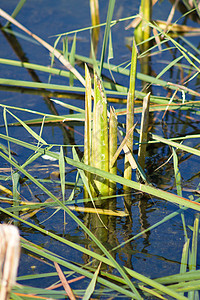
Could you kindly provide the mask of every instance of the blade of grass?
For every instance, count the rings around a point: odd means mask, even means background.
[[[73,40],[71,51],[69,57],[69,61],[72,66],[73,68],[75,64],[75,60],[76,44],[76,35],[75,33]],[[74,80],[74,76],[71,72],[70,74],[70,86],[73,86]]]
[[[148,136],[149,118],[149,108],[150,98],[150,94],[149,92],[145,98],[144,96],[143,104],[143,108],[141,122],[140,137],[139,141],[138,158],[138,163],[144,171],[145,165],[146,149],[148,140]]]
[[[180,149],[187,152],[195,155],[200,156],[200,150],[198,150],[194,148],[187,146],[184,145],[180,143],[180,144],[175,142],[170,139],[166,139],[157,135],[153,134],[150,134],[150,137],[153,139],[168,145],[171,146],[176,147],[174,148]]]
[[[117,150],[117,116],[113,107],[110,107],[109,129],[109,172],[113,174],[117,174],[117,158],[114,163],[112,163],[112,159],[113,159],[115,154]],[[117,194],[116,193],[116,184],[114,181],[110,181],[109,184],[109,195]]]
[[[14,20],[22,8],[26,1],[27,0],[20,0],[16,7],[11,16]],[[10,23],[11,22],[7,22],[5,26],[3,27],[9,27]]]
[[[110,27],[113,15],[115,3],[115,0],[109,0],[109,5],[107,13],[106,27],[105,29],[103,43],[101,55],[100,66],[100,75],[101,75],[103,67],[104,60],[107,47],[108,39],[109,37]]]
[[[173,157],[174,171],[176,185],[177,193],[180,197],[182,197],[182,193],[181,180],[181,176],[180,171],[178,167],[178,158],[176,153],[173,147],[172,149],[173,153]],[[187,231],[186,227],[186,223],[185,220],[184,213],[181,213],[181,216],[183,227],[185,239],[186,242],[188,239]]]
[[[59,169],[60,173],[61,189],[62,190],[63,204],[65,201],[65,163],[63,151],[63,147],[61,145],[60,149],[59,160]]]
[[[88,287],[87,288],[83,297],[82,300],[87,300],[92,299],[89,297],[91,297],[95,289],[97,278],[99,274],[101,266],[101,263],[100,263],[94,274],[94,275]]]
[[[137,49],[135,44],[135,40],[133,39],[132,51],[131,64],[130,77],[129,90],[127,100],[127,106],[126,125],[126,133],[128,133],[130,129],[134,126],[134,107],[135,87],[136,74],[137,62]],[[125,157],[124,164],[124,178],[131,180],[132,176],[132,168],[128,159],[126,155]],[[133,131],[129,136],[126,144],[129,149],[129,150],[132,155],[133,147]],[[123,188],[127,189],[127,186]]]

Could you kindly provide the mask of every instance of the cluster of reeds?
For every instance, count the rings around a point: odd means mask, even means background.
[[[12,254],[8,247],[1,246],[2,256],[1,266],[4,265],[1,290],[5,299],[10,294],[12,299],[16,300],[29,298],[54,299],[68,297],[73,300],[81,296],[84,300],[101,294],[105,298],[120,296],[133,299],[153,298],[164,299],[171,297],[175,299],[198,299],[200,273],[198,269],[197,240],[199,233],[199,214],[194,215],[194,227],[188,226],[192,233],[192,243],[189,238],[184,213],[188,208],[200,212],[200,197],[187,198],[182,195],[181,179],[177,151],[181,151],[190,155],[200,156],[200,149],[181,143],[188,139],[198,139],[200,134],[166,138],[149,131],[149,111],[166,113],[169,108],[176,110],[185,110],[199,114],[199,101],[174,98],[179,91],[192,97],[200,96],[198,92],[189,88],[184,84],[173,84],[159,78],[171,68],[176,66],[187,69],[191,80],[199,74],[199,59],[173,38],[170,34],[178,26],[170,24],[170,19],[164,30],[159,22],[151,22],[151,1],[142,0],[140,14],[133,18],[139,20],[138,28],[140,43],[148,46],[138,55],[135,41],[131,44],[132,48],[131,66],[129,70],[106,63],[104,58],[111,33],[110,26],[128,19],[112,20],[115,1],[110,0],[100,61],[95,59],[98,40],[98,31],[93,30],[93,40],[91,50],[91,58],[81,56],[75,53],[76,35],[74,36],[71,54],[67,49],[67,37],[63,42],[63,51],[57,50],[56,46],[62,35],[59,36],[53,47],[31,32],[14,19],[25,1],[19,3],[12,17],[0,9],[0,15],[29,35],[51,52],[52,60],[56,57],[69,71],[37,65],[22,61],[0,59],[0,63],[61,76],[69,78],[69,86],[0,78],[0,85],[24,87],[24,92],[35,93],[30,88],[38,88],[38,93],[44,96],[52,110],[51,114],[0,104],[2,110],[6,134],[0,134],[0,138],[8,143],[8,148],[1,144],[0,159],[11,166],[10,176],[2,176],[1,180],[5,182],[0,186],[2,202],[9,203],[9,207],[0,206],[0,211],[11,218],[60,243],[62,247],[66,246],[91,259],[91,264],[81,264],[48,250],[25,239],[21,239],[21,247],[47,264],[52,263],[56,272],[48,273],[49,278],[58,275],[60,283],[46,289],[21,286],[10,287],[15,283],[14,277],[17,267],[17,259],[14,263],[11,258]],[[184,236],[184,241],[179,273],[162,278],[152,279],[128,267],[122,267],[114,255],[119,249],[177,216],[181,217]],[[131,209],[126,211],[116,211],[116,205],[95,208],[95,203],[100,200],[96,196],[101,195],[101,203],[111,203],[113,197],[117,197],[117,185],[123,186],[126,192],[134,190],[179,206],[178,210],[166,215],[152,225],[142,229],[140,233],[130,235],[123,243],[119,242],[108,251],[106,243],[109,238],[109,225],[114,232],[113,220],[106,217],[129,217],[128,221],[131,225]],[[154,143],[167,145],[172,151],[175,183],[177,194],[149,185],[145,172],[146,146],[151,147]],[[53,209],[55,213],[61,209],[92,242],[86,247],[52,232],[28,219],[46,207]],[[149,74],[149,70],[142,69],[142,73],[136,72],[137,59],[155,47],[150,48],[150,32],[151,28],[160,46],[166,42],[171,42],[181,55],[168,64],[156,77]],[[46,156],[59,161],[59,189],[63,197],[55,195],[55,180],[52,191],[44,186],[47,181],[52,184],[52,180],[36,178],[27,167],[42,156]],[[70,121],[85,122],[84,161],[82,161],[77,145],[71,145],[64,123]],[[53,146],[42,137],[44,124],[59,122],[64,136],[69,143],[65,145],[59,145],[59,153],[52,151]],[[22,181],[22,176],[24,181],[33,183],[48,198],[43,202],[22,200],[19,187]],[[136,78],[151,85],[155,84],[175,91],[171,98],[156,96],[136,90],[135,85]],[[103,80],[102,72],[103,68],[129,76],[129,87]],[[50,90],[54,90],[54,96],[73,97],[85,97],[85,109],[49,98],[52,94]],[[10,125],[22,127],[37,143],[29,143],[11,136],[8,129]],[[84,212],[87,220],[87,214],[106,216],[105,218],[92,218],[95,230],[98,219],[105,231],[90,230],[87,222],[83,222],[73,211]],[[21,165],[10,149],[11,143],[33,152]],[[126,107],[123,111],[107,106],[109,96],[125,97]],[[76,281],[80,282],[84,277],[90,281],[85,291],[75,288],[73,292],[69,284]],[[76,182],[66,181],[66,163],[77,170]],[[117,161],[122,150],[124,154],[124,176],[117,175]],[[59,116],[52,103],[73,110],[74,114]],[[18,117],[18,112],[36,114],[39,118],[25,121]],[[85,79],[74,66],[76,59],[85,64]],[[47,277],[47,274],[35,274],[18,277],[21,282],[35,278]],[[138,158],[133,155],[134,129],[138,135]],[[125,132],[118,122],[117,114],[126,114]],[[85,193],[83,199],[75,199],[75,192],[83,186]],[[142,113],[140,130],[135,126],[134,115]],[[91,29],[98,28],[99,19],[96,13]],[[71,147],[73,158],[65,154],[64,148]],[[189,64],[189,69],[178,62],[184,57]],[[34,124],[41,126],[39,134],[30,127]],[[143,101],[143,105],[135,107],[135,97]],[[132,169],[137,170],[138,177],[133,181]],[[74,80],[79,80],[83,87],[74,86]],[[71,185],[70,193],[66,195],[66,185]],[[90,73],[87,64],[92,65],[95,71]],[[7,115],[15,120],[8,125]],[[97,7],[97,1],[91,1],[91,7]],[[10,179],[12,186],[12,191],[6,186]],[[115,271],[107,273],[103,265]],[[19,259],[19,248],[13,250]],[[58,265],[68,269],[64,273]],[[61,285],[64,290],[53,290]],[[101,286],[96,293],[96,283]],[[106,242],[102,237],[106,230]],[[77,277],[68,280],[73,273]],[[16,233],[17,239],[16,246],[20,239]],[[6,250],[10,259],[6,259]],[[92,207],[87,207],[88,200]],[[12,268],[14,275],[9,274]],[[4,235],[4,227],[0,234]],[[11,284],[7,281],[11,276]],[[58,94],[56,90],[63,91]]]

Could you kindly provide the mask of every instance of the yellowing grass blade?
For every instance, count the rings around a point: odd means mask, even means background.
[[[135,43],[135,40],[133,39],[132,53],[131,64],[130,77],[129,90],[127,100],[127,106],[126,125],[126,133],[128,133],[130,129],[134,126],[134,107],[135,87],[136,74],[137,60],[137,51]],[[132,176],[132,168],[129,161],[127,156],[125,156],[124,167],[124,178],[131,180]],[[126,144],[129,150],[128,152],[132,153],[133,149],[133,131],[128,137]]]
[[[7,194],[12,196],[13,195],[11,191],[8,189],[1,185],[0,186],[0,190]]]
[[[81,207],[69,206],[67,207],[71,210],[79,211],[77,212],[93,213],[105,215],[107,215],[119,217],[123,217],[128,216],[128,214],[122,211],[116,211],[105,209],[95,208],[85,207]]]

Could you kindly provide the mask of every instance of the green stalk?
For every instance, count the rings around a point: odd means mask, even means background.
[[[92,145],[92,160],[91,165],[97,168],[108,172],[109,168],[108,151],[108,133],[107,110],[107,99],[106,99],[101,80],[95,72],[94,79],[94,98],[93,121]],[[102,195],[108,195],[108,180],[98,177],[94,177],[94,181],[96,192]]]
[[[133,127],[134,123],[134,105],[135,85],[136,74],[137,58],[137,51],[134,39],[133,41],[132,54],[131,62],[130,81],[130,85],[127,100],[127,107],[126,126],[126,132],[127,134],[132,127]],[[132,176],[132,169],[128,159],[126,155],[125,157],[124,176],[124,178],[129,179],[131,180]],[[129,136],[127,140],[126,144],[128,147],[130,152],[132,153],[133,143],[133,131]]]
[[[85,63],[85,78],[86,82],[85,101],[85,124],[84,143],[84,162],[85,164],[90,165],[91,163],[91,106],[92,108],[91,93],[92,88],[91,85],[91,77],[87,66]],[[90,182],[90,173],[86,171],[86,175],[88,179],[88,182]],[[88,195],[88,194],[86,190],[84,194],[87,199]]]
[[[140,13],[142,19],[140,23],[135,30],[134,34],[136,39],[137,43],[140,43],[150,38],[150,27],[146,23],[151,21],[152,0],[141,0]],[[149,48],[149,44],[147,41],[145,44],[145,50],[143,47],[143,51],[147,50]]]
[[[117,116],[113,107],[111,107],[110,110],[109,129],[109,172],[116,175],[117,173],[117,159],[113,165],[111,165],[112,160],[114,156],[117,151]],[[116,193],[116,182],[112,181],[110,181],[109,186],[109,195],[117,194]]]
[[[109,0],[109,4],[107,16],[106,25],[104,36],[103,44],[102,49],[100,65],[100,74],[101,74],[103,66],[105,54],[107,46],[110,30],[110,27],[114,10],[115,2],[115,0]]]
[[[99,5],[98,0],[90,0],[90,12],[91,16],[92,26],[94,26],[94,28],[92,30],[92,42],[95,55],[97,52],[97,48],[99,39],[100,27],[95,27],[100,24],[99,11]]]
[[[22,8],[26,1],[27,0],[20,0],[16,7],[11,16],[15,19],[18,14]],[[4,27],[9,27],[11,23],[8,21]]]
[[[148,140],[148,135],[149,117],[149,109],[150,97],[150,93],[149,93],[144,97],[143,104],[143,109],[142,113],[141,126],[139,143],[138,158],[138,162],[142,169],[144,170],[145,164],[146,148]]]

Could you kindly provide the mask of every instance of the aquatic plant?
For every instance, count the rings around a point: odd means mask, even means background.
[[[53,268],[53,272],[19,276],[16,281],[24,284],[13,286],[10,295],[11,299],[37,298],[42,299],[53,299],[82,297],[87,300],[93,297],[118,297],[137,299],[153,297],[160,299],[171,297],[177,299],[198,298],[199,284],[199,276],[197,251],[198,247],[197,239],[199,232],[199,215],[192,212],[200,211],[198,184],[186,194],[184,190],[181,175],[181,163],[186,161],[192,156],[199,157],[198,133],[184,135],[181,131],[178,136],[169,136],[165,130],[163,138],[161,131],[154,132],[152,121],[144,123],[150,111],[159,123],[172,111],[180,115],[180,119],[184,118],[184,126],[188,126],[187,120],[199,116],[199,92],[189,85],[195,79],[199,77],[199,58],[192,52],[199,53],[198,47],[193,46],[189,49],[173,36],[177,33],[177,24],[166,23],[164,30],[159,21],[155,22],[142,16],[142,22],[150,34],[141,42],[148,43],[148,48],[138,52],[138,48],[131,35],[129,62],[130,68],[111,64],[109,59],[105,63],[107,51],[112,53],[112,34],[111,29],[114,25],[141,17],[138,15],[112,21],[115,1],[110,1],[105,24],[98,24],[56,36],[54,47],[48,44],[14,19],[25,2],[21,0],[12,17],[0,9],[0,15],[19,28],[51,52],[51,67],[30,63],[24,60],[21,52],[18,61],[0,58],[0,63],[29,71],[34,81],[20,80],[20,70],[18,79],[0,78],[0,85],[3,90],[21,91],[44,96],[50,110],[48,114],[40,111],[1,103],[4,133],[0,133],[1,143],[0,156],[2,161],[9,169],[9,174],[1,176],[1,213],[21,227],[29,228],[41,234],[44,240],[40,245],[21,237],[21,246],[23,250]],[[142,255],[133,242],[141,236],[147,242],[146,236],[163,225],[161,231],[168,226],[168,222],[179,215],[183,229],[182,253],[180,260],[180,272],[154,279],[130,264],[125,265],[123,256],[128,255],[127,262],[131,261],[130,254]],[[105,26],[103,44],[99,60],[93,41],[91,48],[91,58],[76,54],[77,35],[83,31],[101,27]],[[164,52],[174,48],[178,54],[156,75],[136,71],[136,61],[139,68],[141,58],[160,51]],[[171,204],[169,213],[165,206],[159,213],[159,218],[150,225],[145,224],[144,206],[152,200]],[[86,239],[78,241],[48,227],[58,212],[64,212],[65,218],[59,217],[59,229],[68,227],[73,231],[73,223]],[[65,142],[57,144],[50,141],[44,133],[46,125],[57,123],[63,135]],[[54,169],[50,177],[42,176],[37,163],[41,159],[58,160],[58,177]],[[166,181],[164,188],[152,179],[156,171],[168,167],[174,180],[168,189]],[[32,279],[51,278],[57,275],[61,283],[47,288],[36,288],[25,285]],[[170,82],[160,78],[174,68],[182,69],[188,75],[180,82]],[[166,145],[167,155],[162,152],[163,157],[153,167],[153,175],[149,170],[155,155],[150,156],[148,151],[161,145]],[[131,229],[122,240],[113,235],[117,228],[116,218],[124,218],[124,226]],[[84,144],[77,145],[73,135],[75,122],[81,129],[84,122]],[[51,222],[45,227],[34,219],[39,212],[43,212],[48,209],[54,212],[44,220]],[[139,212],[141,228],[133,232],[132,228],[136,221],[131,213],[135,203]],[[149,93],[149,86],[159,86],[160,90],[168,89],[169,94],[162,96]],[[85,99],[85,109],[75,104],[67,103],[60,98]],[[38,82],[36,71],[49,74],[49,83]],[[46,237],[59,244],[60,248],[50,251],[45,242]],[[54,75],[69,81],[69,85],[53,83],[50,77]],[[13,150],[13,145],[23,148],[26,155],[18,158]],[[113,79],[116,74],[126,77],[129,86]],[[193,227],[188,224],[185,215],[189,207],[192,214]],[[54,68],[54,62],[56,57],[68,70]],[[141,80],[148,88],[144,91],[137,90],[137,80]],[[55,107],[70,110],[69,114],[59,115]],[[16,137],[11,129],[20,125],[21,135]],[[1,32],[15,34],[7,25]],[[70,34],[74,34],[70,52],[68,44]],[[123,206],[118,207],[116,198],[125,200]],[[144,114],[140,126],[135,122],[140,120],[140,113]],[[75,174],[74,180],[67,178],[70,172]],[[179,36],[186,46],[190,42]],[[75,251],[80,259],[76,261],[73,255]],[[62,51],[58,46],[63,36]],[[24,195],[24,189],[28,190],[28,200]],[[79,289],[82,279],[85,290]],[[168,233],[163,233],[164,239],[168,239]],[[64,286],[62,290],[53,290],[60,286]],[[117,103],[123,104],[121,108],[117,108]],[[136,169],[139,175],[139,183],[136,176]],[[77,61],[83,69],[76,67]],[[159,120],[156,114],[163,114]],[[196,145],[189,142],[198,140]],[[171,190],[174,182],[175,192]],[[109,80],[105,74],[111,74]],[[23,113],[29,119],[24,120]],[[74,287],[72,291],[70,286],[72,282]],[[64,248],[65,255],[60,252]],[[151,44],[155,39],[157,44]],[[72,127],[66,131],[66,126]],[[179,236],[176,242],[180,242]]]

